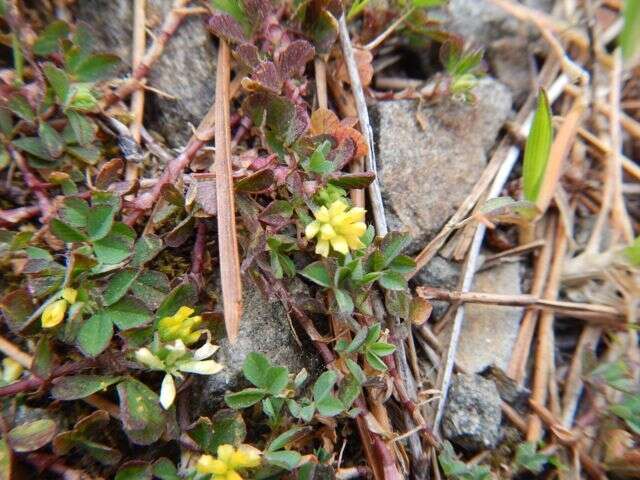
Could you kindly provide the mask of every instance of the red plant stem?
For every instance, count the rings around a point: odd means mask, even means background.
[[[23,221],[34,217],[40,213],[40,206],[29,206],[27,207],[21,207],[13,209],[7,210],[0,210],[0,226],[4,227],[8,227],[13,226]]]
[[[335,357],[327,345],[328,344],[316,339],[321,336],[313,324],[310,318],[301,310],[291,302],[287,302],[298,321],[310,338],[311,338],[314,345],[326,364],[329,365],[335,360]]]
[[[144,211],[150,209],[159,198],[162,187],[167,184],[174,183],[178,177],[189,164],[198,151],[205,143],[205,141],[192,136],[183,152],[173,159],[167,166],[162,175],[150,191],[143,194],[136,198],[132,205],[133,211],[125,218],[124,223],[132,227],[141,216]]]
[[[38,201],[39,208],[42,215],[42,219],[43,223],[47,221],[49,217],[53,212],[53,208],[51,202],[45,192],[45,189],[42,183],[29,168],[23,155],[11,145],[9,143],[6,147],[22,174],[26,185],[32,190]]]
[[[192,264],[191,273],[197,275],[202,273],[202,268],[204,259],[206,243],[206,235],[207,229],[206,224],[203,220],[199,220],[197,226],[196,234],[196,238],[192,255]]]
[[[401,479],[402,477],[398,471],[392,454],[388,447],[379,434],[368,430],[373,446],[378,456],[383,469],[383,476],[385,480],[390,480]],[[364,422],[364,417],[369,411],[362,394],[353,404],[362,411],[359,416]]]
[[[69,363],[58,367],[52,372],[50,379],[43,379],[34,375],[24,379],[2,387],[0,387],[0,397],[11,396],[27,391],[35,390],[41,387],[51,379],[76,373],[78,372],[95,366],[95,360],[86,359],[81,361]]]
[[[163,186],[175,182],[198,152],[207,142],[213,138],[214,130],[215,109],[213,105],[200,123],[195,133],[193,134],[183,152],[169,162],[162,175],[154,185],[151,191],[139,195],[131,205],[132,212],[124,219],[124,223],[130,226],[134,225],[146,210],[150,209],[157,201],[159,197]],[[231,126],[235,126],[241,119],[240,115],[234,114],[230,116],[230,122]]]
[[[156,38],[152,46],[144,56],[139,64],[134,70],[130,79],[124,83],[115,91],[106,95],[103,102],[102,108],[105,109],[112,105],[119,100],[123,100],[136,90],[141,87],[141,80],[147,76],[153,63],[160,57],[167,43],[171,37],[177,30],[187,13],[184,8],[189,0],[175,0],[172,9],[166,17],[163,24],[161,33]]]

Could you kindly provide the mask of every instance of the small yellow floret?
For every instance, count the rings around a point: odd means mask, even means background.
[[[2,380],[8,383],[11,383],[19,379],[24,369],[22,365],[8,356],[2,360],[2,367],[3,365],[2,374]]]
[[[187,345],[194,343],[200,338],[202,331],[192,331],[203,321],[201,316],[190,316],[194,313],[194,309],[182,305],[173,316],[163,317],[158,324],[158,330],[161,340],[165,342],[169,342],[180,339]]]
[[[349,209],[347,204],[341,200],[336,200],[328,208],[324,206],[320,207],[314,214],[316,220],[308,224],[305,230],[305,235],[308,240],[318,236],[315,252],[325,257],[329,256],[330,248],[345,255],[351,250],[357,250],[365,246],[359,238],[366,232],[365,215],[365,209],[358,207]]]
[[[242,480],[242,476],[236,471],[238,470],[254,468],[260,466],[260,451],[249,445],[241,445],[236,449],[231,445],[226,444],[218,446],[216,459],[210,455],[202,455],[197,462],[196,469],[200,474],[208,474],[212,475],[212,480]]]
[[[60,299],[48,305],[43,311],[41,316],[41,320],[43,328],[52,328],[60,324],[63,320],[67,309],[68,303],[66,299]]]
[[[78,292],[74,289],[69,287],[62,289],[62,295],[61,293],[62,298],[68,302],[70,304],[74,304],[76,300]]]

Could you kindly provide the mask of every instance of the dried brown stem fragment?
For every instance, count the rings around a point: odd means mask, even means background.
[[[229,109],[230,97],[230,52],[227,42],[221,39],[219,48],[216,81],[215,115],[217,119],[215,127],[216,142],[215,161],[219,256],[222,285],[223,303],[226,331],[230,343],[235,343],[238,334],[242,307],[242,289],[238,246],[236,234],[235,203],[230,150],[231,133],[230,128],[230,113]]]

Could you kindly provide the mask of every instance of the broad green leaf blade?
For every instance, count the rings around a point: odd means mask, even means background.
[[[77,341],[80,349],[86,356],[94,357],[100,354],[108,345],[113,334],[113,325],[111,321],[104,312],[100,312],[89,318],[82,326],[79,331]]]
[[[541,89],[539,94],[537,106],[525,148],[523,170],[523,191],[525,200],[532,202],[536,202],[545,174],[551,146],[553,134],[551,111],[545,90]]]
[[[160,405],[158,396],[144,384],[134,378],[129,378],[120,383],[117,388],[120,401],[120,414],[125,432],[132,442],[139,445],[148,445],[158,440],[164,431],[169,419]]]
[[[138,271],[133,269],[126,269],[119,272],[111,278],[104,293],[104,297],[105,305],[109,306],[115,303],[125,295],[135,280],[138,274]]]
[[[50,156],[54,158],[57,158],[61,156],[65,147],[63,138],[56,130],[47,123],[41,121],[38,132],[42,143]]]
[[[331,286],[331,280],[327,271],[324,265],[321,261],[317,261],[310,264],[305,267],[300,273],[303,276],[307,278],[320,286],[329,287]]]
[[[61,103],[65,103],[69,92],[70,85],[70,81],[67,74],[61,69],[57,67],[52,63],[47,63],[43,65],[43,70],[48,82]]]
[[[196,287],[190,283],[184,283],[174,288],[167,296],[156,312],[156,316],[159,318],[163,318],[175,314],[181,306],[185,306],[192,307],[197,302],[198,294]]]
[[[263,399],[267,394],[266,390],[257,388],[248,388],[235,393],[225,394],[225,403],[231,408],[238,409],[246,408],[257,403]]]
[[[271,395],[279,395],[286,386],[288,382],[288,375],[289,373],[287,367],[277,366],[270,367],[265,377],[265,387]]]
[[[89,82],[98,81],[107,78],[113,73],[120,62],[120,58],[115,55],[109,54],[96,54],[88,57],[81,62],[74,68],[73,73],[78,81],[83,82]]]
[[[56,218],[53,218],[50,224],[50,230],[55,236],[61,240],[66,243],[79,242],[86,240],[86,236],[81,232],[75,228],[63,222]]]
[[[98,375],[76,375],[59,378],[53,381],[54,385],[51,392],[54,399],[67,401],[81,399],[100,391],[104,390],[111,385],[119,381],[123,378],[118,376]]]
[[[12,449],[17,452],[28,452],[36,450],[42,447],[51,441],[55,435],[57,427],[55,422],[50,419],[41,419],[30,422],[24,423],[14,428],[7,433],[7,438]]]
[[[144,234],[136,243],[132,260],[132,266],[141,266],[155,257],[164,247],[162,239],[154,234]]]
[[[299,436],[309,431],[312,427],[303,428],[305,427],[293,427],[281,434],[272,441],[267,448],[267,451],[277,451],[283,449],[286,445],[294,440]]]
[[[146,324],[151,320],[152,316],[142,301],[130,296],[125,296],[102,312],[110,322],[114,324],[121,330],[125,330],[142,326]]]
[[[79,144],[85,147],[91,144],[95,138],[96,128],[95,124],[85,115],[74,110],[68,110],[66,114],[76,139]]]
[[[267,386],[266,377],[271,367],[269,360],[262,354],[257,352],[250,352],[245,359],[243,366],[243,373],[246,379],[250,381],[255,387],[266,388]]]
[[[329,396],[316,403],[316,406],[320,415],[330,417],[337,415],[344,410],[344,406],[340,399],[332,396]]]
[[[301,459],[301,454],[297,452],[293,451],[285,450],[265,453],[265,457],[266,461],[271,464],[288,470],[293,470],[297,466]]]
[[[99,206],[92,207],[87,218],[87,231],[91,240],[99,240],[107,236],[112,227],[114,219],[114,211],[111,206],[103,205],[97,205]]]
[[[313,397],[316,402],[319,402],[328,397],[329,397],[336,382],[337,376],[335,372],[331,371],[326,371],[317,379],[313,387]]]
[[[69,26],[63,21],[59,20],[51,23],[43,30],[33,45],[33,53],[37,55],[43,56],[51,54],[60,50],[60,40],[67,37],[69,33]]]

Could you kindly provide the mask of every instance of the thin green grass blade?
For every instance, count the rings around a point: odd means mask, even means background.
[[[637,60],[640,54],[640,0],[626,0],[624,6],[623,16],[624,22],[624,26],[619,38],[619,42],[625,62],[632,63]]]
[[[532,125],[526,144],[524,157],[523,174],[523,190],[525,200],[536,203],[537,198],[544,178],[549,156],[553,135],[551,112],[547,96],[545,91],[541,89],[539,94],[537,106]]]

